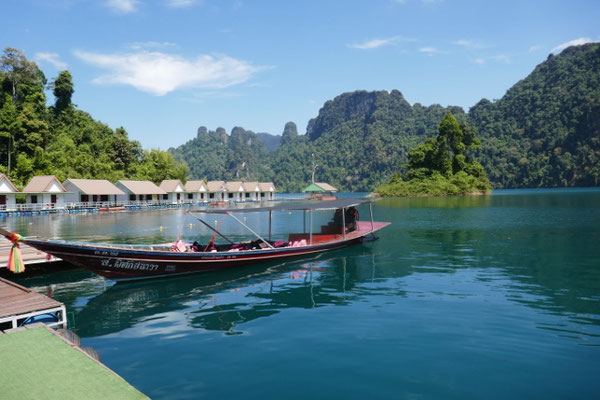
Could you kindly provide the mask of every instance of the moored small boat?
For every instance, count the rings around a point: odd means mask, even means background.
[[[270,261],[275,261],[295,257],[315,254],[360,243],[364,241],[376,239],[374,233],[388,225],[388,222],[374,222],[372,216],[371,199],[340,199],[332,201],[316,202],[300,204],[281,204],[268,207],[217,209],[202,210],[207,213],[226,214],[243,226],[254,236],[254,240],[236,243],[201,219],[193,216],[214,232],[211,239],[206,244],[192,243],[184,243],[178,239],[175,243],[148,245],[117,245],[22,238],[21,241],[42,251],[111,279],[118,280],[144,279],[212,271]],[[292,233],[284,240],[270,240],[272,213],[279,211],[301,211],[310,213],[310,229],[308,233]],[[239,212],[261,212],[269,214],[269,238],[263,238],[234,215]],[[319,210],[335,210],[334,221],[324,226],[317,232],[312,231],[312,213]],[[371,221],[359,221],[356,207],[362,203],[369,203]],[[228,242],[221,244],[214,243],[217,235]],[[0,229],[0,232],[9,238],[14,238],[14,234]]]

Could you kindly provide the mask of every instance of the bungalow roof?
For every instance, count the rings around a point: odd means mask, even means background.
[[[68,193],[67,189],[63,185],[54,175],[50,175],[46,176],[34,176],[22,191],[24,193]],[[54,183],[59,190],[60,191],[50,191],[50,187],[51,189]]]
[[[241,188],[242,192],[243,190],[242,182],[240,181],[235,181],[233,182],[227,182],[226,184],[226,188],[227,192],[239,192]]]
[[[260,189],[258,183],[259,182],[243,182],[242,185],[245,192],[253,192],[260,191]]]
[[[143,195],[148,194],[152,195],[156,194],[157,195],[167,194],[167,192],[156,185],[152,182],[147,180],[145,181],[121,180],[120,179],[117,183],[121,184],[125,188],[132,194],[139,195]]]
[[[338,190],[338,189],[327,183],[319,182],[316,183],[316,185],[320,187],[324,190],[330,192],[337,192]]]
[[[16,193],[20,192],[18,190],[6,175],[2,173],[1,175],[0,173],[0,193]]]
[[[203,180],[191,180],[193,181],[188,181],[185,185],[185,191],[188,192],[194,192],[207,191],[207,187]]]
[[[258,185],[261,192],[276,191],[276,189],[273,183],[271,182],[259,182]]]
[[[163,180],[159,187],[163,190],[168,193],[172,192],[176,192],[177,190],[178,185],[180,185],[183,191],[183,185],[181,181],[179,180]]]
[[[208,180],[207,185],[208,192],[221,192],[225,190],[226,190],[224,181],[209,181]]]
[[[89,195],[124,195],[125,193],[113,184],[107,180],[79,179],[72,179],[68,178],[63,184],[69,182],[79,189],[82,193]]]

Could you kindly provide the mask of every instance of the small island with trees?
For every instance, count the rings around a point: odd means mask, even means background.
[[[394,173],[388,183],[380,185],[374,192],[377,196],[434,196],[449,195],[482,194],[488,193],[491,189],[490,183],[482,166],[468,154],[480,148],[480,141],[475,136],[475,128],[464,123],[459,123],[452,113],[448,111],[440,123],[437,137],[428,139],[422,144],[410,150],[408,154],[408,163],[404,166],[407,170]]]

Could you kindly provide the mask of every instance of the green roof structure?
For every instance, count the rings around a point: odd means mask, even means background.
[[[312,183],[307,187],[302,190],[302,192],[307,193],[307,192],[312,193],[329,193],[338,192],[337,188],[336,188],[332,186],[327,183]]]
[[[0,397],[8,399],[58,399],[62,400],[97,399],[101,400],[114,399],[149,399],[145,395],[133,387],[117,374],[72,345],[45,326],[38,326],[30,329],[18,328],[12,332],[0,333],[0,352],[1,356],[0,369]]]

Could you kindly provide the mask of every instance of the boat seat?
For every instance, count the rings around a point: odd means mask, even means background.
[[[313,244],[329,242],[339,240],[341,237],[341,235],[331,234],[313,234]],[[292,243],[297,241],[306,240],[306,244],[310,244],[310,234],[300,233],[296,234],[289,234],[288,242]]]
[[[341,226],[337,225],[333,222],[330,222],[326,225],[322,225],[321,228],[321,234],[343,234]]]

